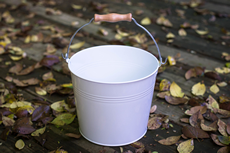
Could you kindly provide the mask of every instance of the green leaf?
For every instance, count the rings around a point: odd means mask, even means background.
[[[223,144],[228,145],[230,144],[230,137],[228,136],[224,136],[218,135],[218,137],[219,141]]]
[[[229,68],[230,68],[230,62],[228,62],[224,65]]]
[[[74,115],[69,113],[65,113],[63,114],[62,114],[56,117],[51,123],[56,125],[63,126],[63,125],[72,123],[73,121],[76,116],[77,115]]]
[[[42,127],[44,128],[41,128],[37,130],[32,133],[31,132],[31,136],[39,136],[39,135],[44,133],[46,129],[46,127]]]

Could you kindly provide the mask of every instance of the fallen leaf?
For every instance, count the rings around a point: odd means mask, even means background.
[[[206,90],[206,88],[204,84],[203,83],[201,84],[200,82],[198,83],[194,85],[193,84],[192,90],[192,94],[196,95],[197,96],[203,96]]]
[[[14,61],[18,61],[22,59],[22,56],[14,56],[10,55],[10,58]]]
[[[218,113],[227,117],[230,117],[230,111],[222,109],[217,109],[217,113]]]
[[[196,127],[189,126],[185,126],[182,128],[182,132],[186,137],[191,138],[209,138],[209,134],[201,129]]]
[[[13,79],[13,81],[16,85],[16,86],[20,87],[24,87],[28,86],[28,85],[17,79]]]
[[[15,63],[15,66],[14,66],[9,69],[9,73],[13,73],[16,74],[20,72],[23,68],[23,67],[21,63]]]
[[[204,114],[206,112],[207,108],[206,106],[195,106],[191,108],[190,109],[185,111],[185,114],[190,116],[194,114],[199,111],[200,111],[201,114]]]
[[[29,35],[25,38],[24,43],[30,43],[31,39],[31,36]]]
[[[157,107],[157,105],[153,105],[150,110],[150,113],[154,113],[156,111]]]
[[[137,149],[141,148],[145,148],[144,144],[142,142],[138,141],[131,143],[130,145]]]
[[[220,87],[224,87],[228,85],[226,82],[221,82],[216,84]]]
[[[67,109],[69,109],[68,105],[66,104],[64,100],[60,101],[59,101],[52,104],[51,105],[50,107],[54,110],[58,112],[62,112],[66,110]]]
[[[15,122],[14,120],[8,117],[2,116],[2,123],[6,126],[13,126]]]
[[[210,95],[209,96],[206,101],[208,101],[208,106],[207,104],[208,109],[209,109],[215,112],[216,110],[214,109],[219,109],[219,105],[217,101]]]
[[[230,73],[230,68],[225,67],[219,68],[221,67],[217,67],[216,69],[215,67],[215,71],[221,74],[226,74]]]
[[[189,123],[189,118],[181,118],[180,121],[184,123]]]
[[[31,136],[40,136],[41,133],[42,135],[45,131],[46,129],[46,125],[45,127],[38,129],[32,133],[31,132]]]
[[[204,35],[208,34],[208,30],[195,30],[197,34],[198,33],[200,35]]]
[[[161,122],[162,117],[153,117],[149,119],[148,124],[148,129],[153,130],[157,129],[161,126],[162,122],[162,120]]]
[[[25,146],[25,144],[23,140],[21,139],[20,139],[15,143],[15,147],[20,150],[22,150]]]
[[[163,145],[170,145],[174,144],[178,142],[181,136],[181,135],[177,136],[171,136],[165,139],[159,140],[158,142]]]
[[[157,97],[164,99],[165,99],[165,96],[170,96],[170,92],[168,91],[163,92],[157,93]]]
[[[217,121],[216,121],[212,123],[208,126],[203,123],[201,123],[201,129],[205,131],[213,131],[213,132],[217,131]]]
[[[99,33],[103,35],[103,36],[107,36],[109,34],[108,31],[107,31],[104,29],[100,28],[99,31]]]
[[[54,79],[53,73],[51,72],[52,71],[48,72],[42,75],[42,79],[45,81],[55,81],[53,80],[57,81]]]
[[[184,103],[188,102],[188,99],[184,98],[176,97],[169,96],[165,96],[165,100],[169,103],[173,105],[186,104]]]
[[[211,134],[211,139],[212,137],[213,142],[220,146],[226,146],[220,142],[217,135],[215,134]]]
[[[39,87],[35,87],[35,89],[36,93],[43,96],[47,94],[47,92],[43,89]]]
[[[230,97],[224,96],[219,96],[219,102],[221,103],[230,102]]]
[[[226,146],[227,147],[223,147],[218,150],[217,153],[229,153],[230,151],[230,147]]]
[[[34,69],[35,65],[31,65],[33,66],[30,66],[25,69],[24,69],[18,73],[16,74],[19,75],[26,75],[32,72],[33,70],[34,72]]]
[[[187,33],[182,27],[180,30],[179,28],[178,34],[181,36],[186,36],[187,34]]]
[[[69,113],[63,113],[65,114],[61,114],[56,117],[51,123],[57,125],[62,126],[66,124],[68,125],[68,124],[72,123],[74,119],[74,118],[77,116]]]
[[[215,72],[208,72],[204,73],[205,77],[211,78],[212,79],[221,81],[221,77]]]
[[[49,44],[48,44],[46,48],[46,52],[49,54],[54,54],[57,50],[53,45]]]
[[[24,84],[33,85],[39,84],[40,80],[39,80],[36,78],[29,78],[31,79],[22,80],[22,81]]]
[[[174,57],[170,56],[168,56],[168,59],[169,65],[173,66],[171,65],[176,65],[176,61]]]
[[[71,4],[72,8],[78,10],[78,9],[82,9],[82,6],[80,5]]]
[[[218,131],[224,136],[228,136],[227,132],[226,131],[226,123],[219,119],[217,123],[218,127]]]
[[[150,25],[151,23],[151,21],[149,17],[146,17],[142,19],[141,22],[142,25]]]
[[[55,55],[46,55],[40,62],[41,65],[43,66],[50,67],[57,63],[61,62],[60,61],[59,57]]]
[[[85,43],[85,41],[81,41],[83,42],[79,42],[74,44],[70,46],[70,49],[78,49],[82,47],[83,47],[83,46]]]
[[[36,121],[40,119],[45,116],[49,116],[50,108],[50,106],[46,105],[42,105],[38,107],[34,110],[32,115],[31,118],[32,121]]]
[[[171,38],[175,38],[175,35],[173,33],[169,32],[166,36],[166,38],[170,39]]]
[[[223,136],[219,135],[217,136],[220,142],[225,145],[229,145],[230,143],[230,137],[228,136]]]
[[[204,69],[203,69],[200,67],[195,67],[190,69],[185,73],[185,77],[187,80],[191,78],[192,77],[202,76],[204,73]]]
[[[178,145],[177,149],[179,153],[191,153],[194,149],[194,143],[193,139],[188,139],[190,140],[187,140],[183,142],[182,142]]]
[[[180,87],[174,82],[172,82],[172,84],[170,86],[170,92],[172,96],[177,97],[183,97],[184,95],[184,93],[182,92]]]
[[[160,83],[159,87],[159,91],[168,91],[171,84],[170,81],[166,80],[168,79],[163,79]]]
[[[201,113],[200,114],[200,110],[198,111],[192,115],[189,119],[190,125],[192,125],[194,127],[200,128],[200,126],[203,122],[204,124],[204,119]]]
[[[64,134],[69,137],[72,137],[77,139],[81,137],[81,134],[68,133]]]
[[[226,129],[227,132],[230,136],[230,123],[229,123],[225,126],[227,126]]]

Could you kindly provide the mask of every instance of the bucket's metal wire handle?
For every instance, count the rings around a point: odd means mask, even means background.
[[[77,33],[84,27],[88,25],[94,20],[96,21],[94,22],[103,21],[111,22],[124,21],[129,21],[133,20],[135,24],[144,30],[151,38],[154,42],[156,46],[159,56],[160,61],[160,65],[158,66],[161,66],[161,64],[165,64],[167,62],[167,58],[166,57],[165,62],[162,62],[162,59],[159,47],[158,47],[157,43],[151,33],[145,28],[141,25],[137,23],[137,21],[133,18],[131,13],[125,14],[120,14],[112,13],[105,15],[101,15],[95,14],[94,18],[93,18],[87,23],[80,27],[73,35],[70,40],[70,42],[68,46],[67,52],[64,57],[63,53],[62,55],[63,59],[65,59],[68,64],[69,58],[69,53],[70,45],[71,45],[74,38]]]

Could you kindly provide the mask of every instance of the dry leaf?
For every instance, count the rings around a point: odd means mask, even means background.
[[[206,112],[207,108],[206,106],[195,106],[191,108],[190,109],[185,111],[185,114],[190,116],[194,114],[199,111],[200,111],[201,114],[204,114]]]
[[[43,74],[42,78],[45,82],[47,80],[54,81],[55,80],[52,72],[50,72],[52,71],[48,72],[44,74]]]
[[[157,107],[157,105],[153,105],[150,110],[150,113],[154,113],[156,111]]]
[[[220,142],[216,134],[211,134],[211,137],[214,142],[215,143],[220,146],[226,146]]]
[[[204,35],[208,34],[208,30],[194,30],[200,35]]]
[[[194,143],[193,139],[189,139],[189,140],[182,142],[178,145],[177,149],[179,153],[191,153],[194,149]]]
[[[72,137],[77,139],[81,137],[81,134],[68,133],[64,134],[69,137]]]
[[[75,9],[82,9],[82,6],[80,5],[71,4],[72,8]]]
[[[151,23],[151,22],[150,18],[146,17],[142,19],[141,22],[142,25],[150,25]]]
[[[13,126],[15,122],[14,120],[8,117],[2,116],[2,122],[6,127],[9,126]]]
[[[224,136],[228,136],[228,135],[226,131],[226,125],[224,121],[223,123],[223,121],[219,119],[217,123],[218,127],[218,131]]]
[[[171,84],[170,81],[166,80],[168,79],[163,79],[160,83],[159,87],[159,91],[168,91]]]
[[[168,56],[168,59],[169,65],[173,66],[171,65],[176,65],[176,61],[174,57],[170,56]]]
[[[198,112],[194,113],[189,119],[190,125],[192,125],[194,127],[200,128],[200,124],[203,123],[204,123],[204,119],[201,113],[200,112],[199,110]]]
[[[174,144],[178,142],[181,136],[180,135],[178,136],[171,136],[165,139],[159,140],[158,142],[163,145],[170,145]]]
[[[209,138],[209,134],[201,129],[196,127],[189,126],[185,126],[182,128],[182,132],[186,137],[191,138]]]
[[[230,147],[228,146],[224,147],[223,147],[218,150],[217,153],[229,153],[230,151]]]
[[[107,31],[104,29],[100,28],[99,31],[99,33],[103,35],[103,36],[107,36],[109,34],[108,31]]]
[[[166,38],[170,39],[171,38],[175,38],[175,35],[173,33],[169,32],[166,36]]]
[[[180,121],[184,123],[189,123],[189,118],[181,118]]]
[[[184,95],[184,93],[182,92],[180,87],[174,82],[170,85],[170,92],[172,96],[177,97],[183,97]]]
[[[23,140],[21,139],[20,139],[15,143],[15,147],[19,149],[20,150],[24,148],[25,146],[25,144]]]
[[[164,99],[165,99],[165,96],[170,96],[170,92],[168,91],[164,91],[166,92],[161,92],[157,94],[157,97]]]
[[[205,131],[213,131],[213,132],[217,131],[217,121],[214,122],[208,126],[203,123],[201,123],[201,129]]]
[[[206,90],[206,88],[204,84],[201,84],[200,82],[196,84],[192,87],[192,94],[196,95],[197,96],[203,96]]]
[[[39,84],[40,80],[39,80],[36,78],[29,78],[31,79],[22,80],[22,83],[30,85],[34,85]]]
[[[9,73],[13,73],[16,74],[20,72],[23,68],[22,64],[18,63],[15,63],[15,66],[14,66],[9,69]]]
[[[85,43],[85,41],[81,41],[83,42],[79,42],[74,44],[70,46],[70,49],[78,49],[82,47]]]
[[[149,119],[148,124],[148,129],[153,130],[157,129],[161,126],[162,122],[161,119],[162,121],[162,117],[153,117]]]
[[[226,82],[221,82],[216,84],[220,87],[224,87],[228,85]]]
[[[31,136],[38,136],[42,135],[45,131],[46,129],[46,125],[45,127],[38,129],[32,133],[31,132]]]
[[[165,100],[169,103],[173,105],[186,104],[184,103],[188,102],[188,99],[184,98],[176,97],[169,96],[165,96]]]
[[[43,89],[39,87],[35,87],[35,89],[36,93],[43,96],[47,94],[47,92]]]
[[[183,29],[179,29],[178,34],[181,36],[186,36],[187,34],[187,32],[182,28]]]

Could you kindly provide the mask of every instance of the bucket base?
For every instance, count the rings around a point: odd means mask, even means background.
[[[126,143],[116,144],[110,144],[104,143],[96,142],[90,139],[85,136],[84,135],[79,128],[79,131],[84,138],[93,143],[104,146],[121,146],[128,145],[137,141],[140,139],[146,134],[147,130],[145,131],[143,135],[142,135],[138,138],[132,141]]]

